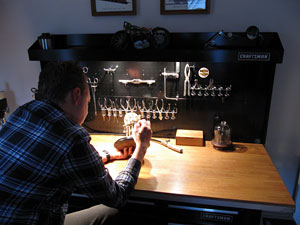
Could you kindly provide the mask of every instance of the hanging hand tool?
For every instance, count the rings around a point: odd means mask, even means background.
[[[101,98],[99,98],[98,101],[98,105],[100,106],[101,112],[103,119],[104,120],[105,120],[107,105],[107,101],[105,97],[103,101],[104,101],[103,106],[101,103]]]
[[[87,83],[89,84],[91,88],[93,101],[94,105],[95,116],[97,115],[96,98],[96,89],[98,85],[98,78],[93,77],[92,79],[90,78],[87,79]],[[82,69],[83,73],[87,75],[87,74],[89,70],[90,69],[86,66],[85,65]]]
[[[150,88],[151,84],[154,84],[155,82],[155,80],[145,80],[137,79],[133,79],[131,80],[119,80],[119,82],[125,84],[125,87],[128,83],[135,84],[148,84]]]
[[[168,103],[168,108],[165,112],[165,119],[168,120],[169,118],[168,112],[169,113],[171,109],[171,103]]]
[[[161,109],[160,110],[158,109],[159,112],[159,120],[163,120],[163,113],[165,112],[163,99],[161,99],[162,103]],[[158,105],[157,107],[158,108]]]
[[[185,96],[187,96],[185,95],[190,96],[190,90],[191,86],[190,81],[190,68],[189,64],[186,64],[185,68],[184,69],[185,80],[184,83],[184,91],[183,95]]]
[[[178,79],[179,77],[179,71],[180,63],[176,62],[176,70],[179,70],[176,72],[166,72],[166,68],[164,68],[164,72],[161,73],[162,76],[164,76],[164,97],[165,99],[174,100],[178,101],[179,100],[179,96],[177,93],[176,98],[168,97],[167,96],[167,92],[166,94],[167,88],[167,78],[171,77],[172,78]]]
[[[98,83],[98,78],[88,78],[88,83],[90,84],[92,91],[92,96],[94,105],[95,115],[97,115],[96,100],[96,90]]]
[[[112,75],[114,75],[118,67],[118,66],[117,64],[114,68],[110,67],[111,68],[104,68],[104,71],[109,74]]]

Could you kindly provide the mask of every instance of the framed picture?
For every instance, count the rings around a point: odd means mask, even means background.
[[[136,0],[91,0],[91,4],[92,16],[101,16],[120,15],[136,15]]]
[[[160,0],[161,6],[160,8],[161,14],[208,14],[210,9],[210,0]]]

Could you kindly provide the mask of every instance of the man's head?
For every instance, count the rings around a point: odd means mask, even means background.
[[[46,65],[42,70],[39,77],[38,88],[38,92],[36,96],[36,100],[49,100],[59,105],[64,111],[68,117],[69,117],[79,124],[83,123],[88,113],[88,103],[90,100],[90,95],[86,77],[83,73],[81,68],[78,63],[68,61],[64,62],[51,62]]]
[[[49,62],[42,70],[39,75],[38,90],[36,97],[37,100],[44,100],[46,99],[56,103],[58,103],[64,100],[68,92],[72,90],[76,87],[79,87],[83,91],[85,87],[86,79],[85,75],[83,73],[81,68],[78,63],[71,61],[67,61],[63,62]]]

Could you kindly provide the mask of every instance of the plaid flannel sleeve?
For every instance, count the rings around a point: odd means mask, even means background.
[[[96,202],[104,204],[109,206],[118,208],[123,206],[126,202],[137,181],[141,165],[139,161],[131,158],[124,169],[120,173],[114,181],[102,162],[101,157],[91,144],[83,140],[82,140],[75,144],[71,151],[67,154],[62,167],[62,173],[75,183],[75,186],[81,190]]]

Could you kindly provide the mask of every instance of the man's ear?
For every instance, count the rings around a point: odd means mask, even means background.
[[[72,98],[73,102],[77,105],[79,102],[81,94],[81,89],[78,87],[77,87],[73,89],[72,94]]]

